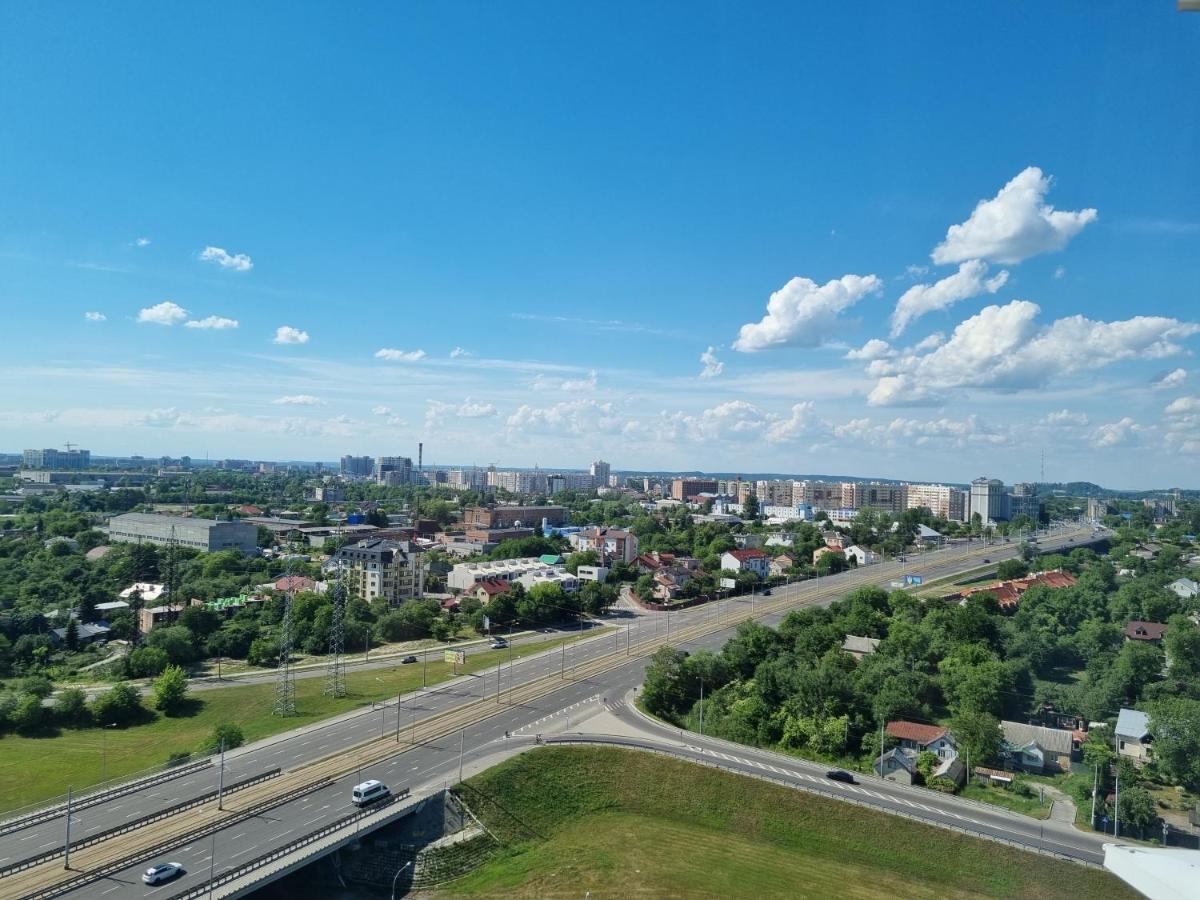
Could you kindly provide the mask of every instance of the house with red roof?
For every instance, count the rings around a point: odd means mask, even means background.
[[[961,603],[971,596],[982,593],[988,593],[995,597],[1002,611],[1013,612],[1018,607],[1020,598],[1029,588],[1040,585],[1051,588],[1064,588],[1073,586],[1077,579],[1069,573],[1059,570],[1051,570],[1023,578],[997,582],[993,585],[974,588],[952,595],[948,599],[957,599]]]
[[[726,570],[750,572],[764,579],[768,576],[770,560],[766,553],[757,549],[750,548],[726,551],[721,557],[721,569]]]
[[[874,771],[886,779],[906,784],[912,784],[918,770],[916,763],[922,753],[927,752],[934,753],[939,759],[931,774],[933,778],[945,778],[961,785],[965,779],[965,768],[959,759],[956,739],[950,730],[942,726],[898,720],[886,723],[886,734],[899,742],[898,746],[876,758]]]
[[[1126,625],[1124,632],[1126,641],[1138,641],[1156,645],[1160,645],[1168,627],[1166,623],[1161,623],[1133,620]]]
[[[477,581],[469,593],[486,606],[492,598],[511,589],[512,583],[508,580],[497,578],[488,578]]]

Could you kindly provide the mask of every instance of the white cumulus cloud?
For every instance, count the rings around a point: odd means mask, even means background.
[[[244,253],[231,254],[221,247],[207,246],[200,253],[199,258],[203,261],[213,262],[222,268],[231,269],[237,271],[248,271],[253,268],[253,263],[250,257]]]
[[[173,325],[186,319],[188,315],[187,310],[171,301],[163,301],[153,306],[141,309],[137,318],[138,323],[149,323],[167,326]]]
[[[272,401],[274,404],[281,405],[314,406],[323,405],[324,401],[315,396],[307,394],[298,394],[296,395],[288,395],[282,396]]]
[[[407,351],[391,348],[381,348],[373,355],[377,358],[392,361],[400,361],[409,362],[418,361],[426,357],[425,350],[419,349],[411,351]]]
[[[1187,396],[1178,398],[1170,403],[1164,410],[1165,415],[1172,417],[1200,413],[1200,397]]]
[[[139,237],[134,242],[137,247],[143,247],[147,246],[151,244],[151,239],[147,237]]]
[[[88,311],[84,313],[85,320],[93,322],[101,322],[106,321],[106,315],[97,311]]]
[[[372,408],[372,413],[381,416],[389,416],[393,414],[393,410],[389,407],[385,405],[378,405]]]
[[[475,401],[468,397],[460,404],[428,399],[426,409],[425,420],[427,428],[433,428],[443,424],[448,419],[477,419],[495,417],[499,412],[493,404]]]
[[[239,324],[237,320],[213,315],[211,315],[203,319],[186,321],[185,327],[199,329],[225,330],[238,328]]]
[[[1092,445],[1098,448],[1104,448],[1128,445],[1136,442],[1137,436],[1145,429],[1137,423],[1130,417],[1124,417],[1118,421],[1098,426],[1092,436]]]
[[[714,346],[709,346],[700,356],[700,361],[703,367],[699,377],[704,379],[717,377],[722,374],[724,367],[724,363],[717,358]]]
[[[895,351],[891,347],[888,342],[880,339],[870,339],[861,348],[849,350],[845,355],[845,359],[869,361],[886,358],[895,355]]]
[[[1044,200],[1052,180],[1036,167],[1028,167],[1006,184],[993,199],[980,201],[966,222],[950,226],[944,240],[932,252],[932,260],[940,265],[974,259],[983,259],[1001,263],[1014,264],[1032,256],[1061,249],[1086,226],[1097,218],[1097,210],[1089,208],[1073,212],[1056,210]]]
[[[1158,389],[1172,389],[1182,386],[1186,381],[1188,372],[1182,368],[1177,368],[1166,374],[1154,383],[1154,387]]]
[[[936,402],[957,389],[970,387],[1012,390],[1041,387],[1060,375],[1103,367],[1122,360],[1138,358],[1162,359],[1185,351],[1179,341],[1200,332],[1200,325],[1165,317],[1141,316],[1114,322],[1095,321],[1079,315],[1059,319],[1045,326],[1036,321],[1041,308],[1032,302],[1018,300],[1002,306],[990,306],[959,324],[947,342],[928,353],[909,352],[894,359],[876,360],[867,365],[867,374],[879,380],[867,400],[872,406],[907,405]]]
[[[994,295],[1008,280],[1008,271],[1002,270],[990,278],[985,277],[988,267],[982,260],[974,259],[962,263],[957,272],[931,284],[924,283],[915,285],[907,290],[899,299],[891,318],[891,338],[898,337],[912,322],[930,312],[942,309],[985,292]]]
[[[774,347],[790,346],[811,347],[819,346],[835,335],[839,329],[839,314],[866,296],[882,289],[882,281],[875,275],[862,276],[850,274],[821,285],[807,278],[795,277],[769,297],[766,315],[758,322],[743,325],[732,347],[740,352],[753,352]]]
[[[565,392],[594,392],[598,384],[598,373],[593,369],[586,378],[578,379],[564,379],[559,387]]]
[[[277,328],[272,342],[281,345],[304,344],[309,343],[310,337],[307,332],[288,325],[282,325]]]
[[[455,358],[468,357],[474,355],[469,351],[456,345],[449,353],[450,358]]]

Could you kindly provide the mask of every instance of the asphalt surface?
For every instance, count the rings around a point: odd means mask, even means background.
[[[600,635],[572,645],[523,657],[515,646],[511,662],[488,672],[459,678],[400,698],[398,750],[407,750],[303,797],[292,800],[208,837],[132,865],[123,871],[64,895],[79,898],[167,895],[207,880],[210,869],[217,874],[289,843],[352,811],[350,792],[356,782],[376,777],[395,789],[455,784],[459,765],[460,733],[410,748],[404,730],[424,716],[500,692],[496,715],[466,728],[461,734],[464,764],[522,749],[529,737],[506,738],[506,734],[545,730],[589,704],[621,697],[641,683],[646,660],[638,657],[599,677],[581,681],[571,680],[572,665],[621,648],[634,653],[642,640],[712,619],[759,602],[753,597],[739,597],[669,614],[643,614],[613,619],[609,624],[627,625],[613,634]],[[976,830],[1095,862],[1097,847],[1081,832],[1062,833],[1046,824],[923,790],[915,801],[907,788],[876,780],[858,790],[822,779],[823,769],[786,757],[789,776],[767,770],[767,774],[836,796],[843,794],[882,809],[937,818],[957,816]],[[226,755],[225,784],[277,767],[287,769],[372,738],[397,733],[396,702],[380,710],[368,709],[266,740]],[[979,567],[981,555],[995,562],[1017,554],[1016,542],[985,547],[971,560],[945,560],[959,548],[859,570],[774,590],[772,600],[812,601],[821,590],[820,606],[862,583],[888,584],[905,572],[921,573],[928,580]],[[73,840],[123,824],[216,788],[218,769],[213,768],[79,811],[72,823]],[[64,822],[62,816],[0,837],[0,867],[62,845]],[[705,740],[673,751],[682,757],[717,761],[731,769],[762,774],[760,751]],[[512,707],[504,702],[504,688],[559,671],[564,677],[562,689],[531,703]],[[182,862],[188,873],[170,884],[152,887],[141,884],[140,873],[151,864],[168,860]],[[1091,534],[1075,531],[1072,545],[1063,537],[1042,539],[1042,550],[1078,545]],[[718,649],[732,633],[726,629],[685,646]],[[770,625],[782,615],[761,619]]]

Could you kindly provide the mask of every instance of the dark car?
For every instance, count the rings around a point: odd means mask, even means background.
[[[826,777],[829,779],[849,784],[856,784],[856,780],[852,774],[843,770],[831,770],[826,773]]]
[[[412,664],[418,662],[418,658],[412,654],[401,659],[401,664]]]
[[[985,558],[981,561],[986,564],[991,562],[990,558]]]
[[[772,594],[772,590],[770,588],[766,588],[768,589],[765,589],[761,592],[763,596],[769,596]]]

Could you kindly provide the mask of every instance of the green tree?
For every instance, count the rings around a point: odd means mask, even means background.
[[[1154,755],[1156,763],[1162,773],[1175,782],[1192,790],[1200,790],[1200,700],[1178,697],[1161,700],[1151,704],[1149,708],[1150,716],[1149,729],[1153,738]]]
[[[220,723],[214,728],[212,733],[201,747],[201,752],[211,754],[220,752],[222,748],[227,751],[242,746],[244,742],[244,734],[238,725],[231,723]]]
[[[1121,789],[1119,800],[1119,811],[1122,828],[1129,828],[1136,829],[1139,834],[1156,821],[1157,815],[1153,798],[1144,788],[1136,785]]]
[[[173,715],[179,712],[186,701],[188,689],[188,682],[186,674],[182,668],[176,665],[172,665],[167,667],[155,681],[154,688],[155,704],[156,708],[168,715]]]
[[[170,663],[170,658],[165,650],[158,647],[149,646],[139,648],[131,652],[127,659],[127,666],[130,676],[139,678],[153,677],[162,673]]]
[[[674,721],[687,702],[688,694],[686,673],[684,667],[687,653],[668,647],[661,647],[652,656],[647,667],[642,687],[642,700],[647,712]]]
[[[55,718],[60,724],[73,728],[82,728],[92,724],[91,712],[88,708],[84,691],[78,688],[66,688],[59,693],[55,700],[54,713]]]
[[[963,711],[953,717],[950,726],[951,731],[957,740],[960,751],[964,753],[972,766],[993,764],[999,761],[1002,745],[1002,735],[998,718],[986,712],[974,711]]]
[[[23,734],[34,734],[42,730],[47,722],[46,709],[42,704],[42,700],[35,695],[26,693],[19,696],[13,709],[9,714],[9,719],[15,729]]]
[[[145,645],[149,647],[156,647],[166,652],[172,663],[177,664],[184,664],[192,661],[197,658],[197,646],[195,637],[189,629],[180,625],[155,627],[146,637]]]
[[[758,499],[755,494],[748,494],[742,505],[742,517],[751,521],[758,519],[760,507]]]
[[[279,654],[279,642],[276,637],[260,636],[252,641],[247,652],[247,662],[252,666],[270,668],[274,667],[278,664]]]
[[[67,649],[72,652],[76,651],[79,646],[79,635],[77,622],[73,618],[68,620],[66,627],[65,625],[64,643]]]
[[[129,725],[146,714],[138,692],[130,684],[122,682],[115,685],[108,691],[96,698],[92,704],[93,717],[98,722],[106,724]]]
[[[1019,559],[1004,560],[997,564],[996,573],[997,578],[1001,580],[1009,580],[1022,578],[1027,575],[1029,571],[1029,567],[1026,563]]]

